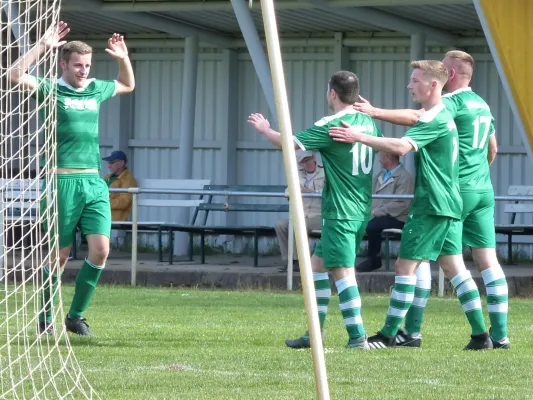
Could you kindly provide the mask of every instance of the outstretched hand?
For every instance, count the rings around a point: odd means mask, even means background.
[[[270,124],[268,120],[264,118],[263,114],[257,113],[253,113],[248,117],[248,121],[247,122],[251,124],[259,133],[263,134],[269,130],[270,128]]]
[[[70,29],[64,21],[60,21],[57,26],[50,26],[45,32],[42,38],[41,42],[48,48],[54,49],[64,45],[67,41],[62,39],[69,33]]]
[[[342,122],[343,127],[333,127],[329,128],[328,132],[330,137],[332,137],[334,141],[346,143],[352,143],[359,142],[363,133],[363,132],[360,128],[352,126],[343,121]]]
[[[372,117],[374,117],[376,108],[372,106],[372,104],[367,100],[361,96],[359,96],[360,101],[355,103],[354,102],[353,108],[357,111],[367,114]]]
[[[108,41],[108,48],[105,49],[107,53],[108,53],[113,57],[117,59],[124,59],[128,54],[128,50],[124,40],[124,36],[114,33],[112,37]]]

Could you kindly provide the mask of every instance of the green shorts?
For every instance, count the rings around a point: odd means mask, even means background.
[[[486,191],[484,192],[461,192],[463,203],[463,212],[462,216],[463,224],[463,236],[462,240],[463,244],[475,248],[495,248],[496,244],[494,213],[495,204],[493,191]]]
[[[342,220],[326,219],[322,221],[322,227],[321,238],[315,249],[314,254],[323,259],[325,268],[333,268],[344,267],[353,268],[356,260],[356,254],[362,239],[365,233],[368,221]]]
[[[98,234],[110,237],[111,229],[111,214],[108,185],[97,173],[76,173],[72,174],[57,174],[57,193],[55,197],[57,203],[58,219],[57,223],[59,236],[59,248],[64,248],[71,245],[76,227],[79,227],[83,235]],[[52,197],[46,196],[41,203],[41,211],[46,217],[45,209],[51,206],[51,201],[54,197],[52,193]],[[45,217],[44,229],[48,229]]]
[[[434,261],[440,256],[462,254],[462,225],[460,220],[444,216],[424,215],[410,215],[402,230],[402,236],[400,244],[399,258],[411,260],[430,260]]]

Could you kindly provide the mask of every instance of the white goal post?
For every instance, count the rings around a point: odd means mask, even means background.
[[[43,268],[53,271],[58,270],[58,242],[56,233],[57,211],[53,196],[56,192],[55,174],[56,124],[56,100],[53,94],[43,99],[14,82],[12,73],[17,59],[31,50],[49,27],[58,25],[61,1],[53,0],[0,0],[0,23],[0,223],[0,399],[57,399],[62,398],[88,399],[99,398],[83,375],[73,351],[63,323],[64,317],[59,283],[49,297],[57,297],[58,301],[52,312],[53,332],[46,335],[39,331],[39,315],[43,309],[42,293],[47,286],[52,292],[51,276],[43,281]],[[58,50],[48,49],[38,57],[36,62],[28,67],[27,74],[55,82],[57,78]]]

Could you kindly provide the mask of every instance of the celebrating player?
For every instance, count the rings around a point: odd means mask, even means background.
[[[50,94],[57,102],[57,169],[54,177],[46,177],[57,179],[57,194],[53,194],[58,204],[59,272],[44,268],[43,277],[44,285],[42,289],[43,303],[39,321],[39,333],[48,334],[53,332],[50,294],[56,290],[60,276],[68,259],[75,229],[79,225],[88,243],[89,253],[76,278],[75,291],[71,306],[65,321],[66,330],[81,335],[92,335],[83,314],[89,304],[109,253],[109,239],[111,228],[111,216],[107,184],[99,177],[100,161],[98,123],[100,104],[113,96],[132,92],[135,86],[134,75],[123,36],[115,34],[109,39],[107,51],[118,63],[118,76],[116,80],[88,79],[92,58],[92,48],[81,41],[66,42],[62,40],[69,31],[66,23],[60,22],[57,26],[51,27],[31,50],[17,60],[10,69],[10,79],[23,90],[31,91],[33,96],[41,102]],[[28,67],[46,50],[55,50],[62,45],[60,65],[63,72],[57,83],[53,79],[39,78],[27,74]],[[48,284],[51,274],[52,292]]]
[[[349,338],[347,348],[369,349],[361,315],[361,303],[354,270],[357,249],[364,234],[370,215],[374,153],[370,147],[358,143],[350,144],[335,142],[328,134],[328,129],[344,122],[355,126],[369,136],[382,136],[374,121],[367,115],[354,111],[352,105],[359,96],[359,81],[356,75],[347,71],[339,71],[331,77],[328,85],[327,96],[328,105],[335,114],[321,119],[312,126],[294,136],[295,148],[320,151],[324,166],[326,181],[322,196],[322,235],[311,259],[321,330],[323,329],[331,293],[328,271],[332,271],[338,292],[341,311]],[[281,147],[281,138],[279,133],[272,130],[268,121],[260,114],[251,114],[248,121],[260,133],[276,146]],[[310,347],[309,335],[307,331],[301,338],[284,341],[290,348],[305,348]]]
[[[415,193],[407,221],[403,229],[399,256],[396,262],[396,277],[385,324],[377,334],[368,339],[370,348],[375,349],[395,346],[398,330],[414,299],[416,280],[416,269],[423,260],[437,260],[455,288],[464,311],[472,328],[471,340],[464,349],[489,349],[493,346],[485,327],[478,288],[464,264],[462,253],[462,227],[461,218],[463,204],[459,188],[458,133],[453,117],[442,101],[441,92],[448,79],[447,68],[441,61],[425,60],[410,63],[413,70],[408,88],[415,102],[421,104],[425,111],[414,125],[401,139],[391,138],[376,138],[360,133],[357,128],[343,123],[344,127],[329,128],[331,137],[341,142],[365,144],[375,149],[402,155],[415,150],[416,180]]]
[[[508,290],[506,278],[497,258],[494,222],[494,191],[491,181],[489,167],[495,158],[497,152],[494,119],[486,102],[469,87],[473,74],[474,58],[466,52],[454,50],[447,53],[442,61],[448,72],[448,80],[443,89],[447,94],[443,95],[443,102],[454,118],[459,136],[459,181],[463,205],[462,215],[463,227],[463,245],[471,247],[474,261],[481,273],[487,294],[487,305],[491,327],[491,337],[494,348],[510,348],[510,342],[507,336]],[[401,329],[398,335],[398,345],[419,347],[421,343],[421,327],[425,305],[430,291],[418,284],[414,302],[407,315],[405,329]],[[355,104],[355,108],[370,115],[375,118],[402,125],[414,125],[424,110],[386,110],[373,107],[370,103],[365,101]],[[425,282],[432,281],[429,268],[421,281]]]

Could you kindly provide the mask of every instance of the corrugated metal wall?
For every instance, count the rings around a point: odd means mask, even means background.
[[[133,156],[131,167],[137,178],[175,178],[179,154],[180,118],[182,99],[181,91],[183,68],[183,54],[179,52],[162,52],[150,52],[134,54],[137,87],[135,92],[134,127],[129,143]],[[211,179],[212,183],[224,184],[222,171],[227,163],[221,150],[226,129],[219,124],[225,108],[219,102],[223,97],[226,77],[222,66],[222,52],[204,50],[199,56],[198,83],[194,140],[193,178]],[[285,184],[283,161],[280,151],[274,149],[245,122],[251,112],[267,112],[268,108],[252,63],[247,53],[240,53],[238,64],[239,85],[238,83],[237,184]],[[487,49],[472,49],[476,64],[475,78],[472,83],[473,89],[486,99],[495,115],[500,153],[492,168],[492,176],[497,195],[505,195],[510,184],[533,184],[533,178],[526,173],[530,165],[493,61]],[[284,53],[285,76],[294,132],[301,130],[328,113],[325,95],[327,80],[335,68],[332,48],[312,49],[300,48]],[[410,97],[406,88],[409,76],[409,48],[353,48],[350,57],[350,68],[359,75],[361,82],[361,93],[376,105],[389,108],[410,107]],[[114,99],[103,105],[101,121],[102,150],[109,151],[114,135],[118,131],[120,99]],[[277,219],[285,216],[262,213],[239,213],[236,218],[239,225],[260,224],[273,225]],[[100,77],[114,77],[117,71],[113,61],[96,61],[94,71]],[[171,210],[141,209],[140,219],[159,220],[175,216]],[[404,127],[379,123],[385,135],[399,137],[406,131]],[[433,48],[426,58],[441,58],[445,49]],[[504,223],[507,219],[500,204],[497,213],[497,222]],[[210,218],[211,223],[223,223],[223,216],[214,214]]]
[[[121,98],[117,96],[106,101],[102,106],[100,111],[99,128],[101,157],[103,157],[109,153],[112,149],[113,138],[118,135],[119,129],[120,102]],[[118,71],[117,63],[108,57],[104,60],[98,60],[93,63],[91,75],[100,79],[115,79]],[[102,162],[102,176],[107,173],[107,166],[105,162]]]

